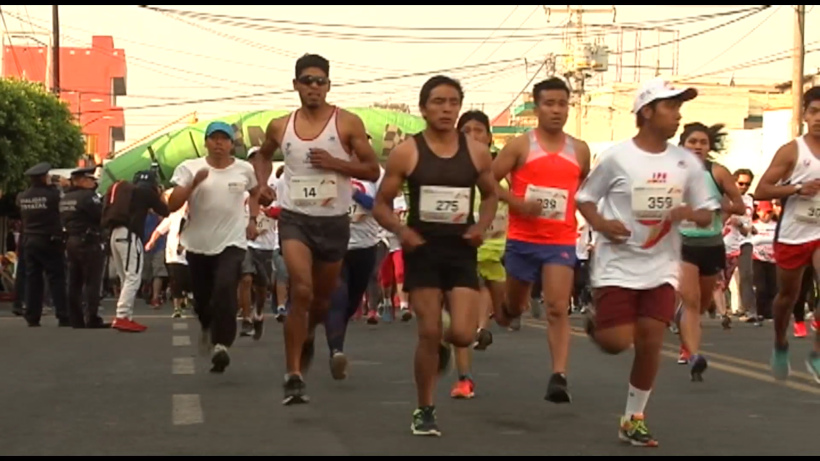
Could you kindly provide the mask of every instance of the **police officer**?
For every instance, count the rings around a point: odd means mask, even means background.
[[[40,326],[43,303],[43,295],[45,288],[43,275],[45,271],[55,311],[59,326],[70,326],[67,309],[66,300],[65,262],[62,227],[59,212],[60,192],[58,188],[48,183],[48,174],[51,168],[50,163],[44,162],[35,165],[24,173],[30,178],[30,187],[18,195],[17,204],[20,209],[23,224],[24,248],[26,271],[25,302],[26,308],[24,317],[31,328]]]
[[[70,322],[74,328],[109,328],[98,314],[104,262],[103,235],[101,226],[102,208],[102,200],[100,195],[96,193],[97,181],[93,174],[96,167],[76,169],[71,174],[70,185],[66,190],[60,202],[60,213],[63,226],[67,235],[66,252],[68,263],[68,311]],[[85,302],[86,310],[83,314],[83,297]]]

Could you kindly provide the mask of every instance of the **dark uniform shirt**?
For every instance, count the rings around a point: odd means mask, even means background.
[[[134,189],[130,206],[130,211],[131,219],[127,226],[130,231],[138,236],[142,237],[145,230],[145,221],[149,210],[153,210],[158,215],[162,217],[168,217],[169,211],[167,204],[162,199],[158,191],[150,187],[140,186],[136,186]]]
[[[17,205],[20,209],[23,225],[23,234],[27,236],[47,236],[60,237],[62,233],[59,206],[61,195],[59,189],[50,185],[34,185],[17,195]]]
[[[90,232],[99,232],[102,213],[102,201],[100,196],[92,189],[77,188],[71,187],[65,193],[60,202],[60,214],[63,226],[66,232],[70,236],[83,236]]]

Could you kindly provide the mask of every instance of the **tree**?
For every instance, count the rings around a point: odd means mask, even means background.
[[[0,173],[0,193],[6,197],[14,195],[25,188],[27,183],[24,173],[30,167],[40,162],[47,161],[55,168],[69,168],[76,165],[85,150],[83,137],[80,126],[76,125],[67,104],[45,90],[41,84],[13,79],[0,79]]]

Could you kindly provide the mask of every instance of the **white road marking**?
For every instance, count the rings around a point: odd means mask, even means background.
[[[183,331],[188,330],[188,324],[186,323],[174,323],[173,326],[173,330],[178,331]]]
[[[189,346],[191,345],[191,341],[190,336],[185,335],[187,336],[173,336],[172,338],[172,342],[173,346]]]
[[[195,374],[195,365],[193,357],[179,357],[173,359],[172,368],[172,374],[177,375],[190,375]]]
[[[176,394],[172,396],[172,421],[174,425],[184,425],[203,424],[204,418],[201,403],[200,395],[196,394]]]

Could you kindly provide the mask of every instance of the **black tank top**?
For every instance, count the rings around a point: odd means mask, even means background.
[[[433,152],[425,141],[423,133],[414,135],[418,153],[417,165],[407,179],[409,192],[407,225],[426,238],[445,237],[461,237],[474,222],[473,207],[476,181],[478,177],[478,172],[470,155],[465,134],[459,133],[458,149],[455,155],[449,158],[441,158]]]

